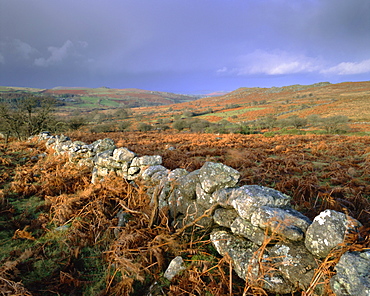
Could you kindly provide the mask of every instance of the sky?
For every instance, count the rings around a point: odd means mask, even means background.
[[[265,87],[315,83],[325,81],[336,83],[348,81],[370,81],[370,0],[364,0],[62,0],[0,0],[0,85],[45,88],[51,88],[59,86],[83,87],[137,88],[149,90],[199,94],[217,91],[231,91],[241,87]]]

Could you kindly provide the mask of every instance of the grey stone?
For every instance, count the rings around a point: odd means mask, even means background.
[[[174,181],[181,177],[182,177],[188,174],[189,173],[186,169],[178,168],[172,171],[168,174],[168,181]]]
[[[68,140],[66,141],[60,142],[56,141],[52,146],[56,153],[58,155],[62,154],[68,151],[69,148],[72,143],[72,141]]]
[[[266,238],[266,236],[265,231],[260,228],[256,226],[255,226],[246,220],[239,217],[237,217],[230,226],[230,228],[234,234],[242,236],[248,239],[257,245],[262,245]]]
[[[86,144],[85,143],[80,141],[76,141],[74,142],[70,145],[69,150],[71,152],[76,152],[82,149],[82,146]]]
[[[245,219],[250,220],[252,215],[256,208],[263,206],[280,207],[287,207],[291,199],[292,198],[276,190],[269,188],[257,185],[246,185],[239,188],[235,188],[229,198],[229,202],[238,212],[240,216]]]
[[[211,207],[214,203],[213,198],[212,200],[212,195],[204,191],[203,186],[202,188],[201,184],[197,183],[196,186],[196,197],[197,203],[198,203],[204,207],[207,208]]]
[[[255,256],[258,246],[251,242],[241,237],[228,233],[227,231],[214,229],[209,237],[218,252],[223,256],[229,256],[236,272],[239,277],[244,280],[253,281],[252,278],[257,279],[260,275],[259,266]],[[292,285],[283,278],[279,271],[272,270],[263,276],[263,288],[271,292],[284,294],[292,292]],[[266,265],[268,260],[266,254]]]
[[[216,203],[225,208],[233,208],[230,201],[230,197],[232,196],[233,192],[238,190],[238,188],[224,188],[222,189],[216,190],[212,195],[212,200]]]
[[[169,280],[170,281],[176,276],[180,274],[182,271],[186,269],[182,258],[181,256],[177,256],[171,261],[163,276]]]
[[[154,173],[151,177],[151,181],[155,184],[159,183],[163,180],[167,180],[168,175],[169,171],[170,170],[166,169],[164,170],[160,170]]]
[[[281,271],[285,278],[289,280],[295,287],[304,290],[306,290],[309,286],[314,275],[315,269],[317,266],[315,259],[308,251],[305,247],[303,243],[291,242],[285,241],[287,242],[281,242],[269,249],[269,253],[272,258],[274,258],[275,266]],[[316,295],[321,294],[320,291],[322,292],[322,286],[316,288]]]
[[[100,139],[90,144],[93,152],[97,153],[102,152],[106,150],[111,150],[113,151],[116,147],[113,140],[108,138],[104,139]]]
[[[52,134],[48,131],[43,131],[45,132],[41,132],[39,135],[39,139],[42,140],[46,140],[52,137]],[[6,137],[2,134],[1,133],[0,136],[1,138],[1,134],[4,139]]]
[[[337,296],[366,296],[370,295],[370,250],[362,252],[348,252],[342,255],[339,261],[335,267],[337,274],[331,278],[330,284],[332,289]]]
[[[196,184],[200,182],[198,176],[199,170],[196,170],[184,176],[177,179],[174,185],[175,185],[177,189],[175,190],[179,191],[179,195],[188,199],[195,199],[196,197]]]
[[[48,148],[56,142],[56,138],[54,137],[50,138],[49,138],[46,143],[47,144],[45,144],[47,148]]]
[[[126,148],[120,147],[122,148],[118,148],[113,151],[113,159],[118,162],[122,163],[124,162],[131,163],[131,162],[136,155],[135,153],[131,151]]]
[[[351,217],[339,212],[332,210],[325,210],[315,217],[313,222],[308,228],[306,234],[305,244],[307,249],[313,254],[321,258],[326,257],[331,250],[343,242],[345,238],[346,233],[350,231],[356,231],[357,228],[361,226],[360,222]]]
[[[251,217],[251,223],[255,226],[259,227],[263,229],[269,229],[270,231],[283,236],[291,240],[298,241],[304,239],[304,233],[307,229],[311,222],[309,219],[300,213],[292,209],[286,210],[286,209],[267,207],[269,206],[262,206],[255,209]]]
[[[252,257],[254,252],[258,250],[258,246],[251,242],[245,239],[231,234],[226,231],[216,229],[211,232],[210,239],[215,248],[220,255],[224,256],[228,255],[232,261],[233,265],[238,276],[244,280],[246,280],[248,273],[248,268],[249,262]]]
[[[215,190],[227,187],[232,187],[237,184],[240,177],[240,173],[234,169],[221,163],[206,162],[199,171],[199,180],[202,187],[205,192],[212,194]]]
[[[117,162],[112,158],[113,150],[106,150],[104,151],[99,153],[98,152],[94,158],[94,161],[97,166],[103,167],[111,169],[120,169],[122,168],[122,164]]]
[[[56,142],[59,143],[70,141],[70,138],[68,136],[62,135],[58,135],[60,136],[56,136]]]
[[[159,165],[162,164],[162,157],[159,155],[150,156],[146,155],[146,156],[137,157],[133,158],[131,165],[132,166],[140,167],[149,166]]]
[[[140,168],[138,167],[131,167],[133,166],[129,167],[127,171],[128,173],[128,175],[132,176],[136,175],[140,172]]]
[[[83,159],[79,159],[77,163],[80,166],[86,166],[92,168],[94,165],[92,158],[81,158]]]
[[[158,181],[155,183],[158,183],[160,181],[161,177],[163,178],[168,175],[169,171],[168,169],[161,165],[153,165],[155,166],[150,166],[144,170],[142,171],[141,176],[142,177],[144,181]]]
[[[237,217],[238,216],[236,211],[233,209],[217,208],[219,209],[216,209],[213,216],[214,222],[220,226],[230,228],[232,224]]]

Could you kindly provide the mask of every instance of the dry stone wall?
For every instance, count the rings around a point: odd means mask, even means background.
[[[207,162],[198,170],[190,172],[180,168],[171,171],[163,166],[161,156],[139,156],[126,148],[116,148],[112,139],[102,139],[88,145],[82,142],[73,142],[66,136],[53,136],[48,133],[42,133],[39,138],[46,140],[46,145],[53,148],[57,154],[68,153],[70,161],[92,167],[92,183],[103,181],[105,176],[112,173],[133,182],[139,178],[151,187],[147,194],[152,194],[152,204],[158,205],[159,209],[167,209],[174,227],[180,227],[199,218],[208,210],[209,215],[197,221],[198,226],[209,228],[211,241],[220,255],[230,257],[237,275],[245,280],[257,279],[263,276],[263,288],[272,293],[291,293],[299,289],[308,290],[318,264],[335,248],[344,241],[346,234],[357,230],[362,225],[357,220],[342,213],[331,210],[323,211],[312,221],[290,206],[291,197],[273,189],[257,185],[238,186],[240,175],[238,171],[221,163]],[[370,250],[360,252],[348,252],[343,255],[336,267],[336,275],[330,280],[331,287],[336,295],[370,295]],[[317,295],[324,295],[323,286],[318,285],[313,292]]]

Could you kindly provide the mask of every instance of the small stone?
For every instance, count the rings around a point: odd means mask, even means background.
[[[150,156],[146,155],[146,156],[137,157],[133,158],[131,165],[131,166],[135,166],[139,167],[148,166],[161,165],[162,163],[162,157],[159,155]]]
[[[247,220],[250,220],[252,215],[256,209],[262,206],[281,207],[287,207],[291,199],[292,198],[276,190],[269,188],[257,185],[246,185],[239,188],[235,188],[232,193],[229,199],[229,203],[236,209],[241,217]]]
[[[240,177],[240,173],[234,169],[221,163],[206,162],[199,171],[199,180],[202,187],[205,192],[212,194],[215,190],[228,187],[232,187],[236,185]]]
[[[304,233],[310,224],[311,222],[309,219],[300,213],[292,209],[286,210],[286,209],[267,207],[269,206],[262,206],[254,211],[251,217],[251,223],[255,226],[259,227],[263,229],[269,229],[270,231],[283,236],[289,239],[294,241],[303,240],[304,236]]]
[[[337,296],[366,296],[370,295],[370,250],[362,252],[348,252],[342,255],[339,261],[335,267],[337,274],[331,278],[330,284],[332,289]]]
[[[362,225],[357,220],[349,216],[347,216],[343,213],[332,210],[325,210],[315,217],[313,222],[308,228],[306,233],[305,244],[308,250],[313,254],[321,258],[326,257],[332,249],[340,244],[344,241],[346,234],[350,231],[356,231]]]
[[[113,151],[113,159],[118,162],[122,163],[126,162],[127,163],[131,163],[131,162],[136,155],[135,153],[131,151],[126,148],[120,147],[122,148],[118,148]]]
[[[168,279],[170,281],[181,272],[186,269],[184,265],[184,264],[183,260],[181,256],[178,256],[174,258],[170,263],[164,274],[164,277]]]
[[[234,234],[236,234],[244,237],[248,239],[258,245],[262,245],[266,238],[265,231],[260,228],[256,226],[255,226],[246,220],[239,217],[237,217],[230,226],[230,228]]]
[[[232,224],[237,217],[237,213],[234,209],[230,209],[218,208],[220,209],[216,209],[213,216],[214,222],[219,225],[222,226],[229,228],[230,228]]]

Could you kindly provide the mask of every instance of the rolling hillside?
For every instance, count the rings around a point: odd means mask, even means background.
[[[274,116],[280,119],[293,115],[301,117],[305,117],[309,115],[316,114],[324,117],[338,115],[348,116],[352,123],[357,122],[366,123],[370,123],[370,81],[363,82],[348,82],[336,84],[324,83],[326,82],[309,85],[295,85],[283,87],[261,88],[240,88],[223,96],[213,97],[207,97],[194,101],[181,103],[169,106],[162,106],[155,109],[151,108],[139,108],[143,111],[149,111],[160,113],[170,108],[175,112],[180,112],[184,110],[192,111],[195,114],[199,114],[200,118],[215,122],[225,119],[232,122],[251,121],[263,116]]]
[[[194,100],[199,98],[199,96],[193,96],[164,92],[143,90],[130,88],[126,89],[113,89],[105,87],[95,88],[61,87],[56,87],[52,89],[40,89],[16,87],[0,87],[0,93],[28,93],[48,95],[56,98],[61,102],[61,106],[58,107],[59,111],[63,111],[77,109],[89,110],[94,109],[108,109],[120,107],[125,107],[130,108],[144,106],[152,106],[165,105],[185,102]]]

